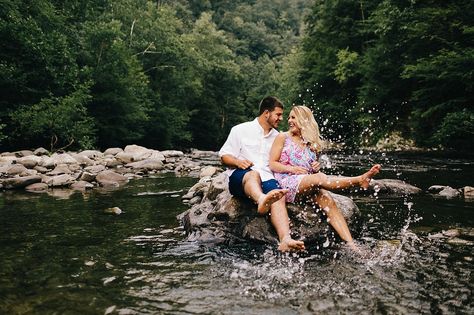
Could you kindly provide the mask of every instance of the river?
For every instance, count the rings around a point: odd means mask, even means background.
[[[427,194],[411,197],[366,196],[354,198],[363,215],[364,223],[357,238],[362,245],[374,254],[367,258],[354,257],[340,247],[309,250],[302,254],[279,254],[273,247],[259,244],[242,243],[217,246],[187,242],[176,216],[187,209],[180,198],[198,179],[189,177],[177,177],[173,174],[161,174],[155,177],[132,181],[124,187],[111,190],[97,189],[83,193],[60,189],[46,195],[14,191],[0,192],[0,314],[355,314],[449,314],[474,314],[472,294],[473,287],[474,201],[440,198]],[[372,161],[383,164],[382,178],[400,178],[425,190],[433,184],[449,185],[456,188],[474,184],[474,165],[472,159],[452,158],[430,155],[374,154],[362,153],[347,155],[329,155],[328,173],[356,174]],[[457,244],[436,236],[450,228],[463,232],[465,243]],[[119,215],[104,214],[104,208],[119,207],[124,212]]]

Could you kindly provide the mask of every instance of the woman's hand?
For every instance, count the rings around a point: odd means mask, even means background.
[[[320,170],[321,166],[320,162],[316,161],[311,164],[313,174],[314,173],[318,173]]]
[[[308,170],[302,167],[298,166],[290,166],[289,173],[294,174],[308,174]]]

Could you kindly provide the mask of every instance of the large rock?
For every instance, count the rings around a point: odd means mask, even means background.
[[[76,155],[84,156],[88,158],[88,159],[95,160],[103,157],[104,155],[105,154],[97,150],[85,150],[80,152]]]
[[[464,198],[469,199],[474,199],[474,187],[469,186],[465,186],[463,189],[463,192]]]
[[[22,188],[32,184],[41,182],[42,178],[43,177],[36,175],[32,175],[34,176],[28,176],[18,177],[8,178],[1,181],[1,183],[5,189],[11,189]]]
[[[65,164],[78,164],[76,160],[69,154],[65,153],[59,154],[57,154],[56,153],[52,155],[51,158],[53,161],[54,165]]]
[[[41,157],[34,155],[29,155],[31,156],[22,157],[17,159],[16,162],[19,164],[21,164],[27,168],[32,169],[42,161]]]
[[[204,242],[227,242],[239,239],[246,239],[268,243],[277,243],[278,239],[268,216],[261,216],[257,215],[256,205],[248,199],[232,197],[228,191],[224,173],[210,180],[205,181],[205,178],[192,187],[186,197],[203,195],[201,203],[195,204],[187,211],[178,216],[184,226],[188,236],[188,240]],[[292,233],[295,238],[303,239],[308,243],[325,242],[329,238],[334,241],[334,234],[327,224],[324,213],[312,204],[304,204],[302,205],[288,205],[287,209],[292,223]],[[339,207],[350,224],[360,213],[358,208],[350,198],[338,195],[332,194]]]
[[[109,148],[104,151],[104,155],[111,155],[115,156],[117,154],[124,151],[122,150],[124,149],[118,148]]]
[[[59,187],[68,186],[75,182],[75,177],[72,176],[68,174],[63,174],[59,175],[53,176],[45,180],[45,182],[48,186],[49,187]]]
[[[126,167],[131,168],[136,171],[137,170],[143,170],[147,171],[156,170],[161,170],[165,167],[161,159],[157,159],[151,158],[135,162],[129,163],[125,165]]]
[[[114,186],[119,186],[124,184],[128,182],[128,179],[124,176],[122,175],[109,170],[105,170],[97,174],[96,178],[96,182],[101,186],[105,187]]]
[[[409,184],[401,180],[393,179],[379,179],[377,180],[371,180],[369,187],[367,191],[371,193],[375,192],[379,194],[399,195],[400,196],[413,195],[421,193],[422,191],[421,189],[415,186]]]

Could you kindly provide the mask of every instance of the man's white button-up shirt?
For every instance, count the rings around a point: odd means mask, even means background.
[[[254,164],[251,169],[259,172],[262,181],[273,179],[274,177],[269,167],[269,156],[271,147],[275,138],[279,133],[278,131],[272,128],[270,132],[266,135],[264,135],[264,130],[259,123],[257,117],[255,120],[237,125],[232,128],[226,141],[219,152],[219,156],[227,155],[231,155],[239,159],[245,159],[250,161]],[[227,173],[229,177],[234,170],[228,170]]]

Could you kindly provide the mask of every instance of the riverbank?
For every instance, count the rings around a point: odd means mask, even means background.
[[[123,185],[132,179],[137,179],[163,172],[174,172],[178,174],[186,174],[197,177],[205,166],[219,166],[220,162],[216,152],[210,151],[193,150],[186,154],[181,151],[173,150],[159,151],[136,145],[129,145],[124,148],[109,148],[103,152],[96,150],[87,150],[79,152],[50,153],[42,147],[33,151],[25,150],[13,152],[7,152],[0,154],[0,189],[24,189],[31,192],[42,192],[56,188],[68,188],[76,190],[84,190],[99,187],[115,187]]]

